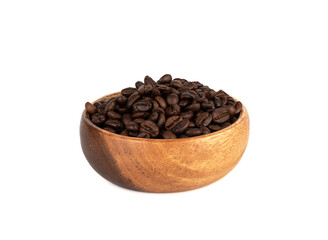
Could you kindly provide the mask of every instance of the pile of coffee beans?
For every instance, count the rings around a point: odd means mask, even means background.
[[[85,108],[92,122],[99,127],[110,132],[132,137],[147,138],[157,138],[170,139],[192,137],[206,134],[220,130],[229,126],[237,120],[242,109],[242,102],[237,102],[230,96],[222,90],[216,91],[196,81],[191,82],[184,79],[177,78],[173,79],[171,75],[166,74],[157,81],[154,81],[151,77],[146,76],[143,82],[139,81],[135,83],[135,87],[124,88],[121,92],[121,96],[101,100],[93,104],[86,102]]]

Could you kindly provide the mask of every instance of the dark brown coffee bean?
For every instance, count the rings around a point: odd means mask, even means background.
[[[217,93],[213,90],[210,90],[206,92],[206,98],[210,100],[214,98],[216,94]]]
[[[107,116],[112,119],[117,119],[118,120],[122,119],[122,118],[121,114],[117,113],[113,111],[108,111]]]
[[[175,134],[171,131],[167,130],[166,130],[162,132],[161,135],[164,139],[176,139],[177,138]]]
[[[160,128],[164,126],[165,122],[165,114],[164,113],[160,113],[159,118],[157,122],[158,127]]]
[[[148,120],[155,122],[157,121],[159,117],[159,113],[157,112],[153,112],[150,116]]]
[[[117,103],[115,98],[113,98],[108,101],[109,102],[105,102],[98,108],[102,108],[97,110],[103,114],[106,115],[108,111],[114,111],[117,106]]]
[[[238,118],[234,116],[234,117],[231,118],[231,123],[233,123],[237,121],[238,119]]]
[[[179,103],[179,96],[176,94],[173,93],[169,94],[166,98],[167,105],[168,104],[170,105],[177,104]]]
[[[150,113],[144,112],[136,112],[131,115],[133,119],[140,118],[146,118],[150,116]]]
[[[158,104],[157,100],[153,100],[152,102],[153,106],[153,111],[155,111],[159,108],[159,104]]]
[[[167,104],[165,100],[160,96],[156,96],[155,98],[161,108],[166,109],[167,108]]]
[[[197,84],[195,84],[191,82],[186,82],[182,85],[185,87],[187,87],[191,90],[197,89]]]
[[[90,102],[86,102],[85,104],[85,108],[87,112],[87,113],[92,114],[96,113],[97,112],[97,108],[92,104]]]
[[[131,108],[134,103],[140,100],[141,96],[140,94],[136,92],[137,93],[133,94],[128,98],[126,106],[127,108]]]
[[[128,108],[124,107],[119,107],[116,111],[121,114],[127,113],[129,111]]]
[[[139,132],[129,131],[128,132],[129,136],[133,137],[137,137],[139,134]]]
[[[134,112],[145,112],[151,110],[152,106],[152,102],[148,100],[141,100],[139,101],[135,103],[134,102],[133,108],[132,108]]]
[[[170,130],[174,128],[177,124],[183,120],[183,118],[179,116],[173,116],[169,118],[168,118],[165,123],[165,125],[166,129]]]
[[[161,95],[161,92],[157,89],[152,89],[151,94],[152,97],[159,96]]]
[[[216,94],[216,96],[228,96],[228,94],[222,90],[219,90]]]
[[[122,129],[123,127],[122,121],[121,123],[119,120],[114,119],[110,119],[105,122],[105,126],[109,127],[113,127],[112,128],[117,130],[118,129]]]
[[[220,125],[209,125],[208,128],[212,131],[217,131],[221,129],[222,129]]]
[[[241,112],[242,108],[242,104],[239,100],[235,105],[235,114],[237,114]]]
[[[120,133],[120,134],[124,136],[128,136],[128,130],[126,129],[124,130]]]
[[[210,112],[214,110],[215,108],[214,102],[211,100],[207,102],[203,102],[201,106],[202,106],[203,110]]]
[[[229,120],[230,116],[230,115],[227,109],[225,108],[219,108],[217,109],[216,109],[212,112],[213,122],[218,123],[223,123]]]
[[[194,114],[192,111],[187,111],[189,112],[184,112],[180,113],[180,116],[187,119],[191,120],[193,118]]]
[[[179,115],[180,111],[180,109],[179,105],[175,104],[172,105],[171,104],[168,108],[167,106],[165,113],[169,116],[174,116]]]
[[[195,122],[198,127],[203,127],[201,126],[205,127],[209,125],[211,123],[212,119],[212,115],[207,112],[205,112],[201,113],[196,119]]]
[[[167,95],[171,93],[171,88],[165,85],[158,85],[157,88],[161,93],[163,95]]]
[[[137,89],[143,85],[144,85],[144,83],[140,81],[137,81],[135,84],[135,85]]]
[[[116,130],[110,127],[106,127],[103,129],[109,132],[116,133]]]
[[[186,135],[190,137],[202,135],[202,130],[199,128],[188,128],[185,133],[185,135]]]
[[[189,126],[189,119],[183,119],[183,120],[176,124],[172,129],[172,131],[176,134],[180,134],[187,130],[187,129]]]
[[[122,121],[125,126],[130,122],[132,121],[132,117],[130,113],[125,113],[124,115],[123,113],[122,120]]]
[[[225,128],[231,125],[231,123],[227,122],[223,122],[225,123],[221,124],[221,127],[224,128]]]
[[[162,76],[157,82],[157,83],[162,84],[169,84],[172,80],[172,76],[170,74],[166,74]]]
[[[202,133],[204,135],[211,133],[211,130],[209,128],[205,127],[201,127]]]
[[[116,101],[118,105],[123,106],[125,105],[127,101],[127,97],[123,96],[120,96],[116,98]]]
[[[208,99],[206,97],[204,92],[200,92],[199,94],[198,92],[198,96],[196,96],[195,100],[200,103],[203,103],[208,101]]]
[[[201,106],[200,105],[199,103],[194,103],[184,108],[185,112],[186,111],[198,112],[199,111]]]
[[[194,81],[191,83],[195,84],[198,88],[203,87],[203,84],[198,81]]]
[[[214,99],[215,107],[218,108],[219,108],[223,105],[221,99],[217,96],[216,95]]]
[[[188,100],[182,100],[179,102],[179,106],[182,108],[186,107],[186,106],[190,105],[190,101]]]
[[[194,122],[190,121],[189,124],[189,128],[193,128],[197,126],[196,125]]]
[[[176,80],[173,80],[170,84],[170,86],[176,89],[177,89],[183,86],[181,82]]]
[[[137,118],[132,121],[139,124],[140,124],[144,122],[146,120],[143,118]]]
[[[130,131],[138,131],[139,129],[139,124],[135,122],[130,122],[126,125],[126,129]]]
[[[171,87],[171,93],[178,95],[180,94],[180,92],[174,88]]]
[[[180,99],[185,100],[186,100],[190,101],[194,99],[194,96],[189,92],[185,92],[180,95]]]
[[[138,90],[135,88],[129,87],[124,89],[121,91],[121,94],[126,97],[129,97],[130,96]]]
[[[145,132],[142,132],[138,134],[137,137],[140,138],[150,138],[150,134],[149,134]]]
[[[155,85],[156,87],[156,82],[150,77],[149,76],[145,76],[144,81],[145,84],[148,84],[154,87]]]
[[[228,111],[231,117],[234,116],[234,115],[236,112],[235,108],[233,107],[235,106],[227,105],[225,107]]]
[[[227,101],[227,96],[220,96],[220,99],[222,103],[222,106],[226,105]]]
[[[159,132],[159,127],[154,122],[148,120],[144,121],[144,122],[140,124],[140,132],[144,132],[150,134],[151,137],[155,137],[158,136]]]
[[[99,113],[96,113],[92,115],[91,120],[94,124],[99,125],[103,124],[106,120],[106,118],[103,114]]]

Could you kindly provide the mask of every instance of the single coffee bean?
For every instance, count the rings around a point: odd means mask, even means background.
[[[91,120],[94,124],[99,125],[103,124],[106,120],[106,118],[103,114],[99,113],[96,113],[92,115]]]
[[[108,117],[112,119],[122,120],[120,119],[122,119],[122,115],[118,113],[117,113],[114,111],[108,111],[107,114]]]
[[[189,92],[185,92],[180,95],[180,99],[185,100],[186,100],[190,101],[194,99],[194,96]]]
[[[116,130],[110,127],[106,127],[103,129],[109,132],[116,133]]]
[[[215,123],[223,123],[229,120],[230,116],[230,115],[227,109],[225,108],[217,108],[219,109],[215,109],[212,113],[213,121]]]
[[[222,103],[222,106],[226,105],[227,101],[227,96],[223,95],[219,97],[221,98],[220,99]]]
[[[167,108],[167,104],[165,100],[160,96],[156,96],[155,98],[161,108],[166,109]]]
[[[235,114],[237,114],[241,112],[242,108],[242,104],[239,100],[235,105]]]
[[[228,111],[231,117],[235,115],[236,111],[235,107],[230,105],[226,105],[225,107]]]
[[[137,90],[140,95],[144,95],[145,91],[145,85],[141,85]]]
[[[211,100],[207,102],[203,102],[202,105],[201,105],[204,110],[210,112],[214,110],[215,108],[214,102]]]
[[[218,108],[219,108],[223,105],[221,99],[217,96],[216,95],[214,99],[215,107]]]
[[[205,127],[209,125],[211,123],[212,119],[212,115],[207,112],[204,112],[202,113],[197,117],[195,122],[198,127]]]
[[[143,118],[137,118],[132,121],[139,124],[140,124],[144,122],[146,120]]]
[[[196,125],[194,122],[190,121],[189,124],[189,128],[193,128],[197,126]]]
[[[168,118],[165,123],[165,125],[166,129],[170,130],[172,129],[179,123],[183,120],[183,118],[179,116],[173,116],[169,118]]]
[[[192,111],[187,111],[189,112],[184,112],[180,113],[180,116],[184,118],[186,118],[190,120],[193,118],[194,114]]]
[[[200,103],[203,103],[208,101],[208,99],[206,97],[204,92],[200,92],[199,91],[198,96],[196,96],[195,100]]]
[[[182,85],[185,87],[187,87],[191,90],[197,89],[197,84],[195,84],[192,82],[186,82]]]
[[[124,136],[128,136],[128,130],[126,129],[124,130],[120,133],[120,134]]]
[[[126,125],[126,129],[130,131],[139,131],[139,124],[135,122],[130,122]]]
[[[128,131],[128,135],[132,137],[137,137],[139,134],[139,132],[132,131]]]
[[[137,81],[135,84],[135,86],[137,89],[143,85],[144,85],[144,83],[140,81]]]
[[[116,111],[121,114],[127,113],[129,111],[128,108],[124,107],[119,107],[119,109],[118,107]]]
[[[159,104],[158,104],[157,100],[153,100],[152,103],[153,107],[153,111],[155,111],[159,108]]]
[[[199,111],[201,106],[200,105],[199,103],[194,103],[184,108],[185,112],[186,111],[198,112]]]
[[[99,107],[98,111],[104,114],[105,115],[106,115],[108,111],[114,111],[117,106],[117,103],[115,98],[110,99],[109,101],[105,102]]]
[[[127,108],[131,108],[133,104],[139,100],[140,100],[141,96],[137,91],[135,94],[133,94],[128,98],[126,106]]]
[[[182,100],[179,102],[179,106],[182,108],[186,107],[186,106],[190,105],[190,101],[188,100]]]
[[[172,87],[171,88],[171,93],[178,95],[181,93],[176,89]]]
[[[165,114],[164,113],[160,113],[159,118],[157,122],[158,127],[160,128],[164,126],[165,122]]]
[[[204,135],[211,133],[211,130],[209,128],[205,127],[201,127],[202,133]]]
[[[190,136],[188,137],[198,136],[202,134],[202,130],[199,128],[188,128],[185,133],[185,135]]]
[[[129,97],[130,96],[138,90],[135,88],[128,87],[128,88],[123,89],[121,92],[122,95],[126,97]]]
[[[127,101],[127,97],[123,96],[120,96],[116,98],[116,101],[118,105],[123,106],[125,105]]]
[[[172,93],[168,95],[166,99],[167,104],[172,105],[174,104],[178,104],[179,102],[179,96],[177,95],[178,94]]]
[[[186,131],[189,126],[189,119],[183,119],[183,120],[176,124],[172,129],[172,131],[176,134],[180,134]]]
[[[166,130],[165,132],[164,130],[161,134],[161,136],[165,139],[176,139],[177,137],[176,136],[172,131]]]
[[[210,90],[206,92],[206,98],[210,100],[214,98],[216,94],[217,93],[213,90]]]
[[[85,108],[87,112],[87,113],[92,114],[96,113],[97,112],[97,108],[92,104],[90,102],[86,102],[85,104]]]
[[[125,113],[124,115],[123,113],[122,120],[122,121],[125,126],[130,122],[132,121],[132,117],[130,113]]]
[[[141,100],[137,102],[133,105],[133,111],[136,112],[145,112],[151,110],[152,106],[152,102],[148,100]]]
[[[149,76],[145,76],[144,81],[145,84],[148,84],[154,87],[155,85],[156,87],[156,82],[150,77]]]
[[[179,105],[175,104],[173,104],[166,108],[166,111],[165,111],[168,116],[174,116],[179,115],[180,111],[180,109]]]
[[[198,88],[203,87],[203,84],[198,81],[194,81],[191,83],[195,84]]]
[[[225,128],[231,125],[231,123],[227,122],[223,122],[225,123],[221,124],[221,127],[224,128]]]
[[[208,128],[212,131],[217,131],[223,128],[219,125],[209,125]]]
[[[110,119],[105,122],[105,126],[110,127],[117,130],[118,129],[122,129],[123,125],[122,122],[118,121],[120,120],[112,119]]]
[[[138,134],[137,137],[140,138],[150,138],[150,134],[149,134],[145,132],[142,132]]]
[[[150,134],[151,137],[155,137],[158,136],[159,132],[159,128],[158,125],[151,121],[147,120],[145,121],[144,122],[140,124],[140,132],[144,132]]]
[[[158,85],[157,88],[161,93],[163,95],[167,95],[171,93],[171,88],[165,85]]]
[[[152,89],[151,94],[152,97],[159,96],[161,95],[161,92],[157,89]]]
[[[153,112],[150,116],[148,120],[155,122],[157,121],[159,117],[159,113],[157,112]]]
[[[170,74],[166,74],[162,76],[157,82],[157,83],[162,84],[169,84],[172,80],[172,76]]]
[[[219,90],[216,94],[216,96],[228,96],[228,94],[222,90]]]
[[[176,80],[173,80],[170,84],[170,86],[176,89],[177,89],[183,86],[181,82]]]
[[[146,112],[136,112],[131,115],[133,119],[140,118],[146,118],[150,116],[150,113]]]

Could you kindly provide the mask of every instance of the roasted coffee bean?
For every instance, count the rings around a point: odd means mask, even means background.
[[[117,129],[122,129],[123,125],[122,122],[118,121],[120,120],[112,119],[110,119],[105,122],[105,126],[110,127],[112,127],[114,129],[119,130]]]
[[[87,112],[87,113],[92,114],[96,113],[97,112],[97,108],[92,104],[90,102],[86,102],[85,104],[85,108]]]
[[[125,126],[130,122],[132,121],[132,117],[130,113],[125,113],[124,115],[123,113],[122,120],[122,121]]]
[[[151,110],[152,106],[152,102],[148,100],[141,100],[137,102],[133,105],[133,108],[132,108],[134,112],[145,112]]]
[[[161,134],[161,136],[165,139],[176,139],[177,137],[176,136],[172,131],[166,130],[165,132],[164,130]]]
[[[162,76],[157,82],[157,83],[162,84],[169,84],[172,80],[172,76],[170,74],[166,74]]]
[[[126,125],[126,129],[130,131],[138,131],[139,129],[139,124],[135,122],[130,122]]]
[[[161,108],[166,109],[167,108],[167,104],[165,100],[160,96],[156,96],[155,98]]]
[[[106,120],[106,118],[103,114],[99,113],[96,113],[92,115],[91,120],[94,124],[99,125],[103,124]]]
[[[159,114],[158,112],[153,112],[150,116],[148,120],[155,122],[158,120]]]
[[[134,94],[133,94],[128,98],[126,106],[127,108],[131,108],[134,103],[141,99],[141,95],[137,92]]]
[[[150,138],[150,134],[149,134],[145,132],[142,132],[138,134],[137,137],[140,138]]]
[[[194,103],[184,108],[185,112],[186,111],[198,112],[199,111],[201,106],[200,107],[200,103]]]
[[[172,79],[171,75],[165,73],[156,83],[151,77],[147,76],[144,78],[144,82],[139,81],[135,83],[135,88],[131,87],[123,89],[120,96],[100,100],[92,104],[88,102],[85,105],[85,110],[93,123],[107,131],[122,135],[135,137],[158,138],[170,139],[196,136],[217,131],[228,126],[237,121],[240,116],[242,109],[242,104],[221,90],[217,92],[207,86],[196,81],[192,82],[179,78]]]
[[[219,125],[209,125],[208,128],[212,131],[217,131],[223,128]]]
[[[196,119],[195,122],[198,127],[203,127],[201,126],[205,127],[209,125],[211,123],[212,119],[212,115],[207,112],[205,112],[201,113]]]
[[[121,92],[122,95],[126,97],[129,97],[130,96],[138,90],[135,88],[128,87],[128,88],[123,89]]]
[[[159,118],[157,122],[158,127],[160,128],[164,126],[165,122],[165,114],[164,113],[160,113]]]
[[[213,122],[218,123],[223,123],[229,120],[230,116],[230,115],[227,109],[225,108],[219,108],[217,109],[216,109],[212,112]]]
[[[127,97],[123,96],[120,96],[116,98],[116,101],[118,105],[123,106],[125,105],[127,101]]]
[[[235,114],[237,114],[241,112],[242,108],[242,104],[239,100],[235,105]]]
[[[179,96],[177,94],[173,93],[169,94],[166,98],[167,105],[168,104],[170,105],[177,104],[179,103]]]
[[[110,127],[104,127],[104,131],[105,130],[109,132],[116,133],[116,130]]]
[[[156,87],[156,82],[150,77],[149,76],[145,76],[144,81],[145,84],[148,84],[154,87],[155,85]]]
[[[205,127],[201,127],[202,133],[203,135],[211,133],[211,130],[209,128]]]
[[[186,135],[190,137],[202,135],[202,130],[199,128],[188,128],[185,133],[185,135]]]
[[[173,104],[166,108],[166,112],[165,110],[166,115],[170,116],[174,116],[179,115],[180,111],[180,109],[179,105],[175,104]]]
[[[184,112],[180,113],[180,116],[184,118],[186,118],[190,120],[193,118],[194,114],[192,111],[187,111],[189,112]]]
[[[158,125],[151,121],[148,120],[144,121],[144,122],[140,124],[140,132],[144,132],[150,134],[151,137],[157,137],[159,133],[159,129]]]
[[[114,111],[108,111],[107,114],[108,117],[112,119],[117,119],[118,120],[122,119],[122,115],[118,113],[117,113]]]

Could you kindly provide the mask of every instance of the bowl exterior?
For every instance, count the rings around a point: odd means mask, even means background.
[[[217,132],[197,137],[171,140],[154,139],[141,139],[123,136],[105,131],[93,125],[84,112],[82,116],[80,128],[80,136],[82,148],[85,155],[90,164],[101,176],[115,184],[130,189],[148,192],[176,192],[194,189],[207,185],[216,181],[223,177],[235,167],[241,158],[246,148],[249,136],[249,118],[245,106],[241,115],[237,122],[227,128]]]

